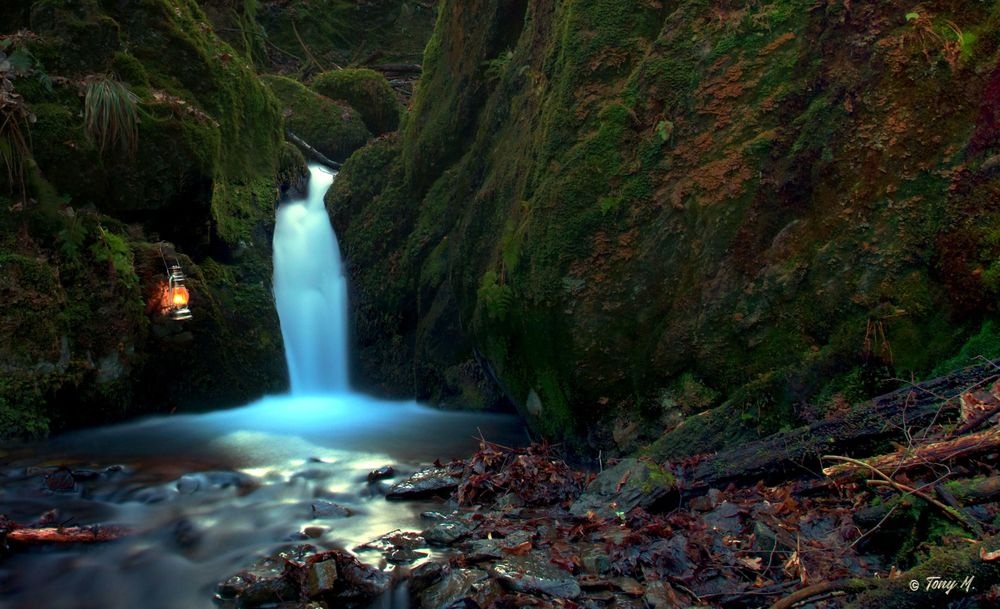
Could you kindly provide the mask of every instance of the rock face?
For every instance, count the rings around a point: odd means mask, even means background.
[[[4,53],[18,59],[15,69],[3,61],[3,76],[18,96],[18,128],[27,146],[18,149],[13,173],[0,175],[0,296],[5,300],[0,319],[0,436],[41,434],[48,427],[98,423],[146,409],[233,405],[286,385],[280,333],[270,291],[270,243],[278,186],[302,176],[301,160],[283,146],[281,106],[241,55],[215,35],[197,3],[191,0],[132,3],[35,3],[13,0],[0,11],[0,34],[13,34]],[[187,276],[194,319],[180,324],[158,314],[156,305],[167,279],[161,252],[175,253]],[[112,124],[101,123],[86,92],[105,84],[136,114]],[[107,138],[102,134],[131,132],[135,137]]]
[[[765,433],[791,421],[795,403],[879,392],[887,377],[927,373],[935,361],[957,350],[995,310],[998,281],[998,179],[987,159],[1000,152],[995,117],[997,69],[997,7],[972,3],[930,7],[909,21],[889,4],[823,6],[790,0],[723,13],[706,4],[671,5],[641,1],[577,3],[571,10],[553,0],[446,1],[424,61],[423,76],[401,136],[376,142],[353,156],[327,199],[350,269],[363,372],[370,387],[444,402],[491,403],[483,386],[497,387],[540,430],[556,436],[582,434],[595,421],[623,416],[655,436],[666,410],[686,416],[729,400],[733,439]],[[947,23],[978,35],[973,45],[925,45],[923,33]],[[686,392],[701,382],[708,391]]]

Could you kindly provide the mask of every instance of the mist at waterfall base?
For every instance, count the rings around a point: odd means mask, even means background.
[[[29,445],[4,447],[0,455],[0,513],[18,522],[32,523],[54,507],[56,522],[83,525],[98,523],[124,525],[133,533],[113,543],[23,549],[0,558],[0,609],[212,609],[216,583],[247,567],[252,560],[294,543],[308,543],[321,548],[353,548],[394,529],[422,530],[420,511],[442,508],[435,502],[387,502],[383,495],[387,482],[368,484],[368,471],[392,463],[399,480],[433,459],[467,456],[476,448],[479,433],[500,443],[521,444],[526,436],[515,416],[438,411],[412,402],[386,402],[351,391],[348,378],[347,291],[336,242],[322,200],[335,176],[319,167],[312,167],[309,198],[280,206],[275,233],[275,296],[285,340],[292,390],[289,395],[269,396],[241,408],[207,413],[155,417],[121,425],[82,431]],[[49,491],[44,480],[58,465],[79,473],[72,491]],[[406,606],[404,591],[381,598],[373,607],[398,609]],[[353,512],[350,517],[315,509],[332,502]],[[376,565],[381,554],[360,552],[361,559]]]

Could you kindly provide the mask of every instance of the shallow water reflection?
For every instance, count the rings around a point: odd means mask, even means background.
[[[422,530],[419,512],[440,507],[440,503],[398,503],[384,501],[384,489],[393,480],[368,484],[367,473],[381,465],[394,464],[398,481],[423,462],[468,455],[476,448],[478,435],[505,444],[523,444],[526,438],[518,418],[504,415],[440,412],[411,403],[387,403],[356,395],[304,398],[272,397],[243,408],[207,414],[153,418],[129,424],[75,433],[41,444],[11,448],[0,466],[0,513],[25,524],[38,520],[47,510],[58,510],[48,518],[59,524],[113,523],[129,527],[135,534],[112,543],[56,549],[41,548],[13,553],[0,561],[0,607],[15,609],[165,608],[196,609],[214,607],[212,596],[217,582],[246,566],[250,559],[291,543],[310,543],[322,548],[352,548],[394,529]],[[71,491],[52,491],[44,479],[57,465],[74,469],[76,484]],[[391,597],[380,600],[376,607],[403,607],[404,592],[398,591]],[[377,565],[382,557],[376,553],[361,553],[362,560]]]

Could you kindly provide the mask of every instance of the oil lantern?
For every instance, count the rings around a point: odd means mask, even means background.
[[[190,296],[188,289],[184,286],[185,277],[182,270],[179,265],[174,265],[169,268],[169,281],[168,285],[170,306],[171,310],[170,315],[172,319],[180,321],[192,318],[192,314],[188,306]]]

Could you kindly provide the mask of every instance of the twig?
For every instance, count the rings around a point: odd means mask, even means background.
[[[294,18],[291,21],[293,32],[301,47],[312,62],[322,71],[326,71],[326,68],[317,60],[299,34]],[[334,66],[338,69],[343,69],[335,63]]]
[[[834,592],[851,593],[861,592],[872,586],[871,582],[861,579],[851,578],[821,582],[796,591],[772,604],[770,609],[790,609],[797,604],[817,596]]]
[[[897,482],[874,466],[852,458],[834,455],[825,455],[823,459],[839,460],[863,467],[878,476],[886,484],[893,487],[901,492],[919,497],[929,503],[942,510],[947,517],[978,536],[983,535],[983,530],[979,525],[968,520],[955,510],[942,503],[921,490],[915,489]],[[870,479],[869,484],[878,485],[879,481]]]
[[[265,35],[263,33],[241,28],[217,28],[216,31],[221,32],[230,32],[254,35],[262,39],[264,43],[285,55],[300,62],[304,61],[302,58],[279,47],[275,44]]]

